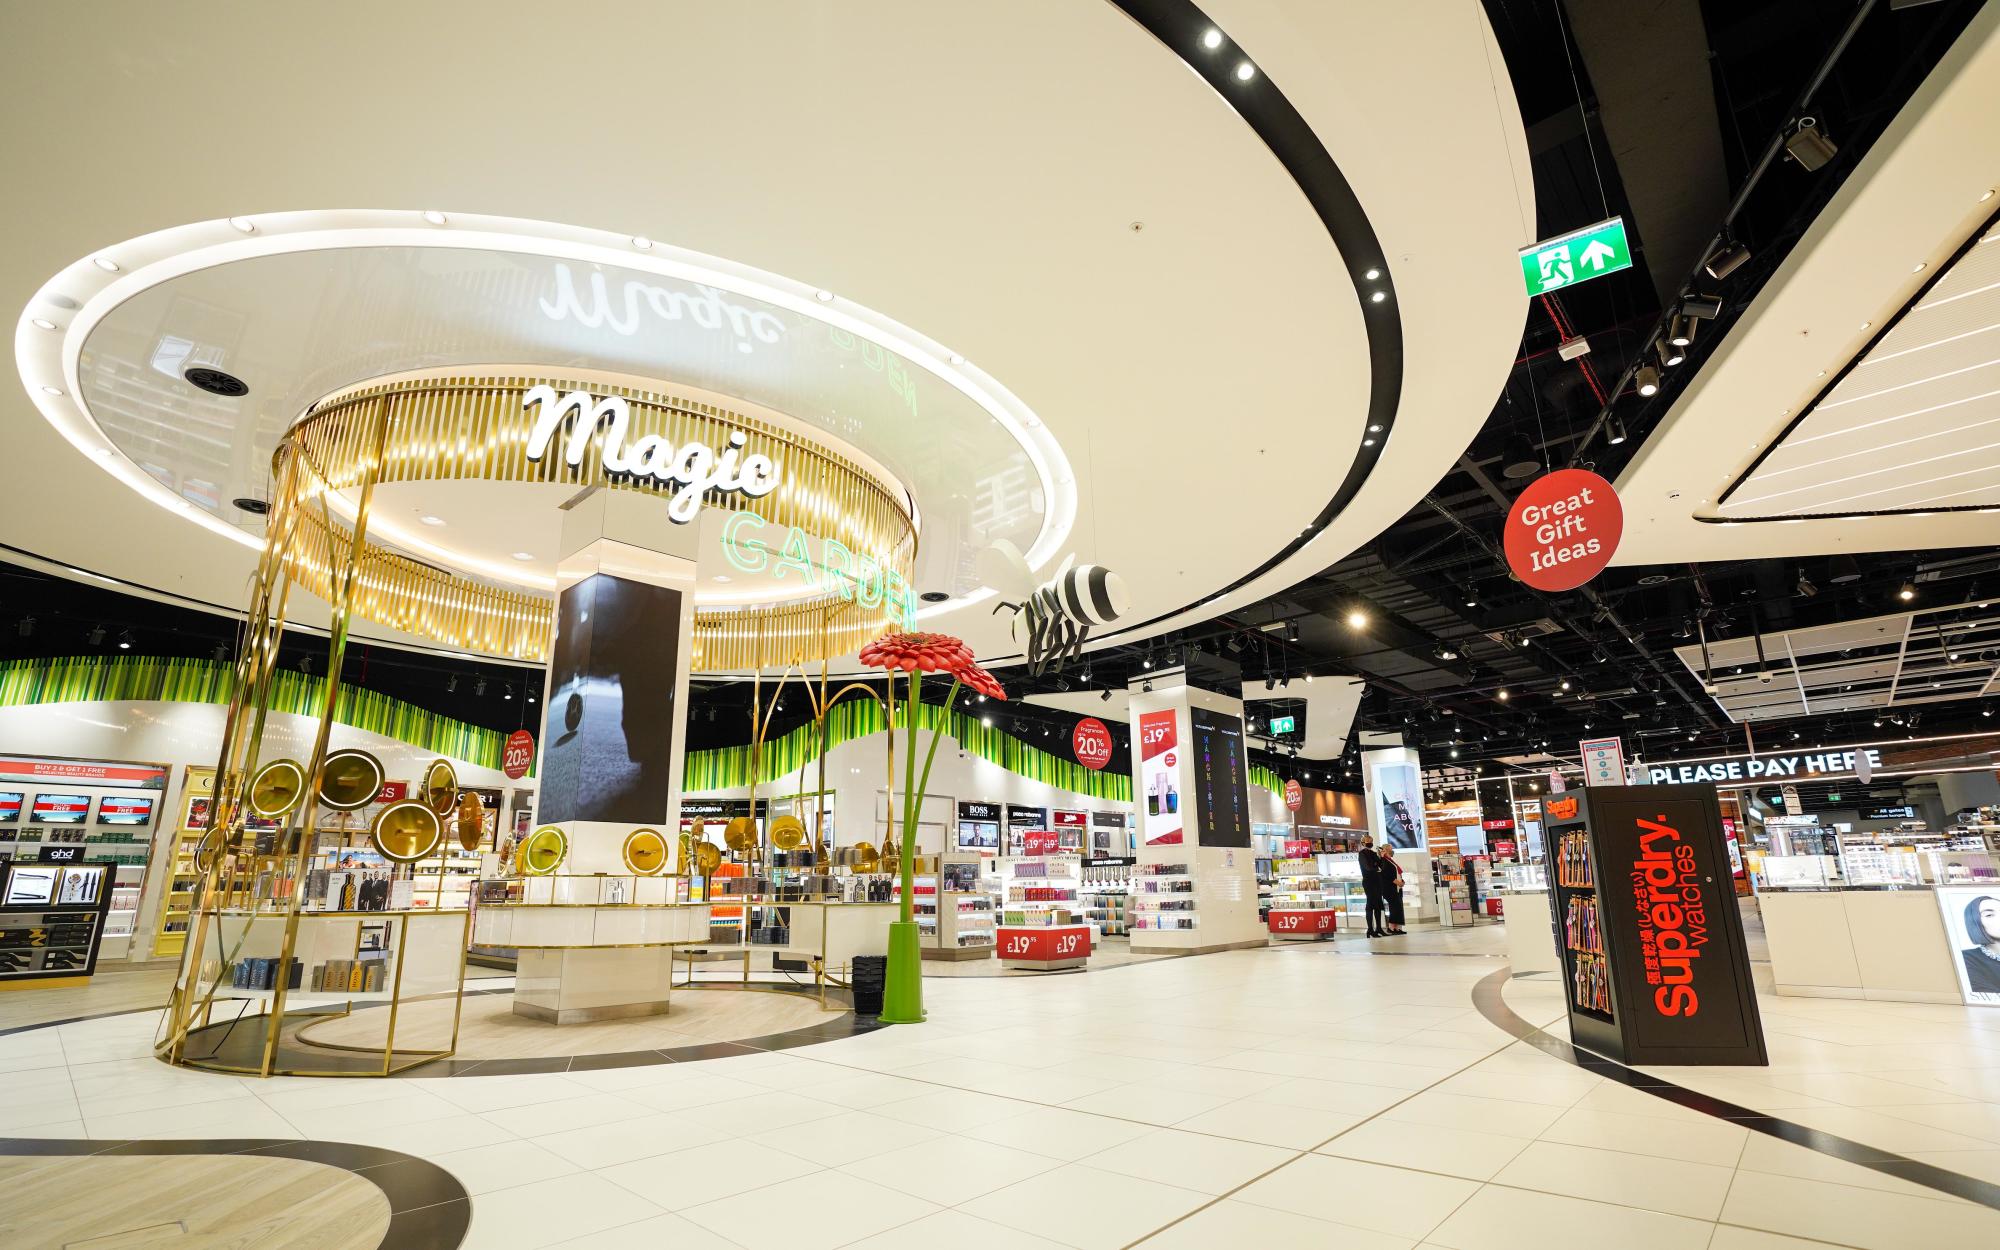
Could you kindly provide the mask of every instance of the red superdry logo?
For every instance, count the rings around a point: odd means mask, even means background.
[[[1706,898],[1694,850],[1662,814],[1653,822],[1639,817],[1638,853],[1631,871],[1645,980],[1654,987],[1654,1008],[1663,1016],[1690,1017],[1698,1013],[1700,1002],[1694,982],[1696,965],[1709,938],[1706,923]]]

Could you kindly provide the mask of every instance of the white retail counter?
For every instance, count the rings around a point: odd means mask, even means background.
[[[1547,892],[1525,892],[1496,895],[1503,900],[1502,912],[1507,933],[1508,950],[1512,973],[1542,972],[1559,973],[1561,969],[1552,926],[1551,904]]]
[[[1928,888],[1894,890],[1764,891],[1757,896],[1768,940],[1775,992],[1781,995],[1955,1004],[1962,1001],[1956,974],[1955,952],[1950,948],[1936,897]]]

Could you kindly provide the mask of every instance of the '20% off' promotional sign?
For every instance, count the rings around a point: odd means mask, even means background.
[[[1530,484],[1515,501],[1504,526],[1503,545],[1510,567],[1524,584],[1544,592],[1568,591],[1586,583],[1607,567],[1622,537],[1623,508],[1611,484],[1598,475],[1585,470],[1563,469],[1546,475]]]

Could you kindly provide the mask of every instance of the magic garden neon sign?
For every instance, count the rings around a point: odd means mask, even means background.
[[[782,581],[795,576],[806,587],[823,594],[834,594],[867,608],[880,608],[885,619],[899,623],[904,630],[915,629],[916,599],[905,578],[885,560],[853,552],[837,540],[812,535],[797,526],[787,527],[779,539],[777,527],[755,512],[744,510],[731,512],[720,532],[723,552],[730,565],[746,573],[765,574]]]
[[[741,455],[747,439],[743,430],[731,431],[727,446],[719,452],[704,442],[692,441],[678,447],[658,435],[644,434],[626,448],[625,442],[631,418],[628,401],[618,396],[599,398],[579,389],[561,397],[549,384],[538,384],[524,393],[523,407],[537,409],[524,452],[529,461],[538,462],[546,455],[565,420],[571,422],[562,455],[569,466],[580,466],[592,435],[604,425],[599,456],[607,477],[650,478],[673,488],[667,514],[675,524],[687,524],[699,512],[706,491],[738,492],[754,499],[770,493],[779,483],[779,468],[764,454]]]

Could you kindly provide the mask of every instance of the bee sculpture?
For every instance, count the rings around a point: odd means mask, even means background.
[[[1129,595],[1121,576],[1101,566],[1075,563],[1074,555],[1067,556],[1054,576],[1037,586],[1018,548],[1002,539],[980,553],[980,575],[1005,596],[993,611],[1012,611],[1015,642],[1023,644],[1031,674],[1038,677],[1049,671],[1060,673],[1068,662],[1078,657],[1093,628],[1117,621],[1130,607]]]

